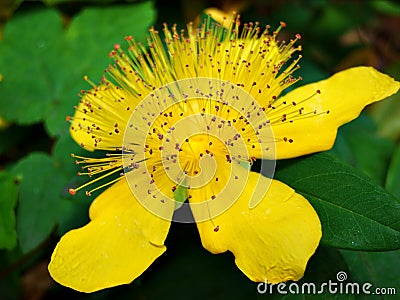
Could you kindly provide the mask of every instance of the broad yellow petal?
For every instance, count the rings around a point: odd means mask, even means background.
[[[270,283],[276,283],[291,280],[297,280],[302,277],[308,261],[318,245],[321,237],[321,229],[318,216],[308,201],[289,187],[273,179],[270,188],[260,203],[254,209],[249,209],[249,200],[253,192],[253,186],[260,181],[264,181],[266,185],[270,184],[270,180],[252,171],[249,176],[249,180],[243,192],[235,203],[225,212],[209,221],[200,222],[197,224],[203,246],[212,253],[220,253],[230,250],[234,255],[237,266],[253,281],[260,282],[266,280]]]
[[[338,73],[325,80],[299,87],[281,98],[273,105],[275,109],[270,110],[269,116],[272,121],[272,128],[277,141],[276,148],[276,159],[290,158],[330,149],[334,143],[338,127],[356,118],[365,106],[390,96],[398,91],[400,87],[400,83],[370,67],[354,67]]]
[[[104,192],[93,202],[90,211],[91,222],[84,227],[70,231],[62,237],[53,253],[49,267],[49,272],[54,279],[61,284],[83,292],[91,292],[118,285],[130,283],[147,269],[151,263],[165,251],[164,241],[169,230],[170,222],[162,219],[149,212],[133,197],[125,179],[122,179]],[[171,215],[174,210],[171,206]]]

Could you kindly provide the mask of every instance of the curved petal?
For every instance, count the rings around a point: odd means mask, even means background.
[[[91,292],[118,285],[130,283],[147,269],[152,262],[167,249],[163,244],[169,229],[170,223],[146,211],[132,195],[126,181],[122,179],[104,192],[94,201],[90,209],[91,222],[84,227],[70,231],[62,237],[53,253],[49,267],[49,272],[54,279],[61,284],[82,292]],[[172,206],[171,215],[173,210]]]
[[[72,137],[79,145],[87,150],[92,151],[96,149],[105,149],[121,147],[123,140],[125,128],[133,109],[137,104],[137,99],[127,91],[117,87],[109,82],[92,88],[84,94],[77,107],[74,115],[71,119],[70,133]]]
[[[274,109],[269,110],[268,116],[271,120],[272,127],[276,141],[276,159],[290,158],[330,149],[335,140],[338,127],[356,118],[365,106],[390,96],[398,91],[400,87],[400,83],[388,76],[379,72],[371,67],[354,67],[338,73],[325,80],[299,87],[286,95],[278,99],[277,103],[273,103]]]
[[[235,204],[222,214],[209,221],[197,223],[203,246],[212,253],[221,253],[229,250],[234,254],[236,263],[243,273],[253,281],[260,282],[266,280],[270,283],[276,283],[291,280],[299,280],[303,275],[307,262],[317,247],[321,236],[321,228],[318,216],[308,201],[289,187],[273,179],[266,195],[255,208],[249,209],[249,198],[252,194],[253,185],[260,180],[265,181],[270,180],[260,175],[251,171],[248,184]]]

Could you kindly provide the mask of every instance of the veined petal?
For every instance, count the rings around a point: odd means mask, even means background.
[[[303,275],[307,262],[317,247],[321,236],[321,228],[318,216],[308,201],[289,187],[273,179],[270,188],[260,203],[254,209],[249,209],[249,198],[252,194],[253,186],[260,180],[269,184],[269,179],[251,171],[249,180],[243,192],[235,204],[222,214],[209,221],[197,223],[203,246],[212,253],[221,253],[229,250],[234,254],[236,263],[243,273],[253,281],[260,282],[266,280],[270,283],[276,283],[291,280],[299,280]]]
[[[151,263],[165,251],[164,241],[169,230],[170,222],[162,219],[149,212],[133,197],[125,179],[121,179],[98,197],[93,203],[90,209],[91,222],[82,228],[72,230],[63,236],[54,251],[49,266],[49,272],[54,279],[61,284],[82,292],[91,292],[118,285],[130,283],[147,269]],[[173,210],[172,206],[171,215]]]
[[[354,67],[338,73],[325,80],[299,87],[281,98],[274,104],[277,108],[286,105],[286,109],[279,108],[280,114],[284,115],[284,119],[272,123],[274,135],[277,141],[276,148],[276,159],[290,158],[330,149],[334,143],[338,127],[356,118],[365,106],[390,96],[398,91],[400,87],[400,83],[388,76],[379,72],[371,67]],[[270,118],[273,119],[278,112],[270,111]]]

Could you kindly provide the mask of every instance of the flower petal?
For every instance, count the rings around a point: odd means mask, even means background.
[[[91,222],[84,227],[70,231],[62,237],[53,253],[49,267],[49,272],[54,279],[61,284],[83,292],[91,292],[118,285],[130,283],[147,269],[152,262],[167,249],[163,244],[169,230],[170,222],[162,219],[145,210],[133,196],[124,178],[115,184],[100,195],[93,203],[90,209]],[[171,215],[173,210],[172,206]]]
[[[338,127],[356,118],[365,106],[390,96],[398,91],[400,87],[400,83],[370,67],[354,67],[338,73],[325,80],[303,86],[296,89],[279,99],[278,103],[273,104],[276,108],[286,105],[286,110],[276,109],[281,119],[284,111],[284,121],[272,122],[273,131],[277,141],[276,148],[276,159],[290,158],[330,149],[335,140]],[[270,119],[278,118],[272,110]],[[297,112],[302,109],[301,115]],[[320,93],[316,93],[319,89]]]
[[[318,216],[308,201],[289,187],[278,181],[272,180],[270,188],[260,203],[254,209],[249,209],[249,199],[253,192],[253,185],[257,184],[259,180],[265,181],[268,185],[270,180],[252,171],[249,176],[249,180],[243,192],[235,204],[222,214],[209,221],[197,223],[203,246],[212,253],[220,253],[230,250],[234,255],[237,266],[253,281],[260,282],[266,280],[270,283],[276,283],[291,280],[299,280],[303,275],[307,262],[317,247],[321,236],[321,228]]]
[[[108,82],[93,88],[85,93],[76,108],[75,114],[71,119],[70,133],[72,137],[79,145],[87,150],[92,151],[95,149],[105,149],[103,150],[114,149],[122,145],[126,124],[131,114],[131,110],[137,105],[138,99],[128,92]]]

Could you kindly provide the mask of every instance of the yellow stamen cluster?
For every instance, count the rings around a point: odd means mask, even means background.
[[[155,29],[151,29],[146,48],[143,44],[135,42],[131,36],[125,38],[130,48],[126,52],[117,44],[109,55],[115,61],[106,71],[108,76],[103,78],[99,85],[91,84],[93,88],[88,91],[82,91],[82,98],[74,116],[67,119],[72,123],[71,132],[73,137],[86,136],[81,146],[91,150],[97,149],[119,152],[102,159],[81,158],[80,164],[87,164],[81,174],[90,176],[105,173],[100,178],[119,171],[131,171],[141,162],[147,161],[152,177],[163,178],[166,174],[165,161],[173,158],[162,155],[165,137],[179,120],[190,115],[200,115],[201,125],[194,128],[218,138],[227,146],[234,145],[238,147],[233,141],[240,136],[245,145],[242,154],[238,154],[235,159],[251,163],[255,157],[261,157],[271,141],[261,140],[256,130],[263,128],[320,113],[320,112],[304,112],[300,103],[283,103],[278,98],[282,91],[300,79],[292,78],[292,73],[297,69],[300,56],[287,65],[294,53],[302,48],[293,46],[300,36],[298,35],[287,43],[277,41],[276,37],[285,24],[281,23],[277,30],[270,34],[268,25],[263,31],[256,22],[240,26],[239,15],[227,24],[216,24],[208,20],[198,29],[189,24],[186,31],[180,31],[174,26],[170,29],[165,25],[163,31],[164,40]],[[200,97],[188,103],[175,103],[173,99],[163,106],[150,105],[149,111],[156,115],[153,122],[143,123],[139,130],[148,134],[145,145],[139,145],[144,153],[138,154],[137,148],[124,144],[124,135],[128,127],[136,124],[128,124],[132,114],[142,103],[144,99],[160,88],[172,82],[191,78],[209,78],[229,83],[247,93],[253,101],[243,102],[235,109],[232,103]],[[194,175],[196,162],[199,153],[195,151],[187,152],[183,139],[172,145],[184,150],[180,164],[183,173]],[[168,178],[167,182],[173,187],[182,182],[182,177],[176,174],[176,178]],[[265,121],[255,123],[248,121],[256,112]],[[290,137],[275,138],[273,142],[294,142]],[[190,135],[199,131],[191,132],[189,124],[184,133]],[[201,148],[204,153],[210,145],[204,142]],[[124,157],[129,157],[131,164],[124,166]],[[238,133],[227,131],[228,126],[234,128]],[[212,133],[209,129],[210,124],[216,128]],[[231,154],[224,154],[228,160],[232,159]],[[177,91],[181,98],[185,96],[182,91]],[[79,189],[97,181],[96,179],[79,188]],[[129,144],[134,145],[137,141],[130,139]],[[98,187],[86,193],[91,194]],[[71,189],[71,193],[75,193],[77,189]],[[193,155],[192,161],[187,157]]]

